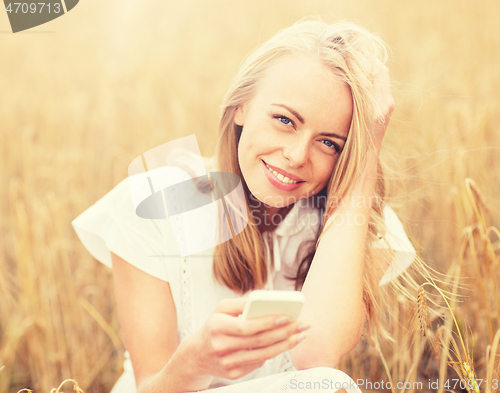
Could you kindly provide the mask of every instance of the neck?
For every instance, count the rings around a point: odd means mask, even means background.
[[[268,231],[274,231],[280,224],[284,219],[293,206],[293,204],[282,208],[276,207],[271,206],[267,207],[263,205],[258,210],[256,217],[258,217],[257,221],[259,224],[258,226],[261,233]]]

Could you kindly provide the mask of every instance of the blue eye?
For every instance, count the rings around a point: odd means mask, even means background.
[[[293,122],[287,117],[283,115],[274,115],[273,117],[279,120],[282,124],[287,125],[293,125]]]
[[[338,152],[340,152],[340,147],[336,144],[330,140],[323,140],[323,142],[328,142],[330,145],[325,144],[327,147],[335,149]]]

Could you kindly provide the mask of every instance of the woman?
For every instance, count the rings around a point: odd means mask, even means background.
[[[125,372],[111,392],[184,392],[218,388],[221,392],[314,390],[304,384],[329,380],[331,391],[360,392],[349,377],[337,369],[341,359],[358,344],[366,320],[369,327],[384,331],[379,322],[381,304],[378,287],[401,273],[414,259],[414,252],[396,216],[384,203],[384,181],[378,157],[385,131],[394,106],[390,88],[385,47],[379,39],[356,25],[344,22],[332,24],[305,20],[281,31],[247,57],[223,102],[214,167],[217,171],[234,173],[241,178],[250,217],[246,228],[231,239],[216,246],[209,254],[210,264],[200,258],[180,258],[169,224],[138,218],[130,200],[130,194],[125,181],[72,222],[83,243],[96,258],[112,267],[117,304],[127,349]],[[274,315],[251,320],[239,319],[249,291],[262,288],[301,290],[307,299],[299,321],[291,322]],[[170,259],[151,257],[159,254],[170,255]]]

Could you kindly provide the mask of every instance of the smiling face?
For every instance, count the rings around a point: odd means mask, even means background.
[[[237,108],[234,118],[235,123],[243,127],[238,147],[238,158],[241,171],[251,193],[259,200],[269,206],[283,207],[318,193],[326,186],[348,135],[353,110],[352,97],[347,84],[336,77],[332,71],[315,58],[291,55],[281,59],[266,71],[266,75],[259,81],[256,93],[250,101]],[[297,183],[290,183],[290,179],[296,179]]]

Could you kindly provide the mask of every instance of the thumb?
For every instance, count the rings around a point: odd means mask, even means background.
[[[248,297],[243,297],[239,298],[227,298],[220,301],[214,309],[213,313],[223,313],[235,316],[237,316],[242,313],[245,306],[248,300]]]

